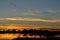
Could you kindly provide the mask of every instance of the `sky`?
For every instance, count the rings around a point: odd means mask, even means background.
[[[0,0],[0,23],[2,19],[3,20],[12,20],[16,21],[17,19],[17,21],[21,20],[26,21],[35,21],[46,22],[51,23],[49,22],[54,23],[58,23],[56,24],[53,25],[58,25],[59,22],[60,23],[60,0]],[[59,24],[59,25],[60,25],[60,24]]]

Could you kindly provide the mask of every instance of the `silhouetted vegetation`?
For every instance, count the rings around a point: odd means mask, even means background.
[[[28,34],[33,35],[39,35],[39,36],[43,35],[47,37],[47,39],[52,39],[50,40],[54,39],[60,39],[60,38],[55,37],[57,38],[55,38],[54,35],[60,35],[60,31],[53,31],[43,30],[39,29],[41,30],[34,30],[32,29],[28,30],[24,29],[23,31],[18,30],[17,32],[14,28],[11,32],[10,30],[4,31],[0,31],[0,33],[4,34],[5,33],[16,33],[20,34],[18,33],[24,34],[24,36]],[[20,39],[24,39],[22,38],[16,37],[18,38],[12,40],[14,40],[18,39],[16,40]],[[40,39],[44,40],[46,40],[41,38],[39,39],[42,40]],[[28,40],[28,38],[24,38],[27,39]],[[33,39],[33,38],[29,38],[32,39]],[[36,40],[38,40],[37,38]],[[34,40],[35,40],[36,39],[34,39]]]

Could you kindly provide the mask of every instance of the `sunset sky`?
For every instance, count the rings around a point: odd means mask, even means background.
[[[30,24],[35,24],[39,25],[37,24],[42,25],[55,26],[60,26],[60,0],[0,0],[0,24],[4,24],[9,23],[7,24],[12,23],[22,23],[27,24],[25,23]]]

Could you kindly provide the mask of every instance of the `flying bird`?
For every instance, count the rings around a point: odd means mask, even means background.
[[[9,2],[9,3],[11,7],[12,11],[16,11],[16,4],[14,2],[10,1]]]
[[[12,2],[10,2],[10,5],[14,7],[16,7],[16,4]]]

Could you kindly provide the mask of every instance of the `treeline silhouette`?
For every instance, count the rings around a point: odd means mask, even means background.
[[[14,33],[12,34],[16,33],[21,34],[19,33],[26,35],[28,34],[33,35],[39,35],[39,36],[43,35],[47,37],[47,39],[60,39],[60,38],[56,37],[53,36],[57,35],[60,35],[60,31],[53,31],[43,30],[39,29],[41,30],[34,30],[32,29],[28,30],[24,29],[23,31],[18,30],[17,32],[14,28],[11,32],[10,30],[4,31],[0,31],[0,33],[4,34],[5,33]],[[18,38],[12,40],[21,39],[23,38],[20,38],[18,37]],[[26,37],[25,39],[27,39]],[[38,40],[37,38],[36,40]],[[40,37],[40,39],[41,39],[41,38]],[[44,40],[45,40],[45,39],[44,38]]]
[[[56,35],[60,34],[60,31],[53,31],[43,30],[39,29],[41,30],[34,30],[32,29],[28,30],[24,29],[23,31],[18,30],[17,32],[14,28],[11,32],[10,30],[4,31],[0,31],[0,33],[19,33],[28,34],[28,33],[40,35]]]

